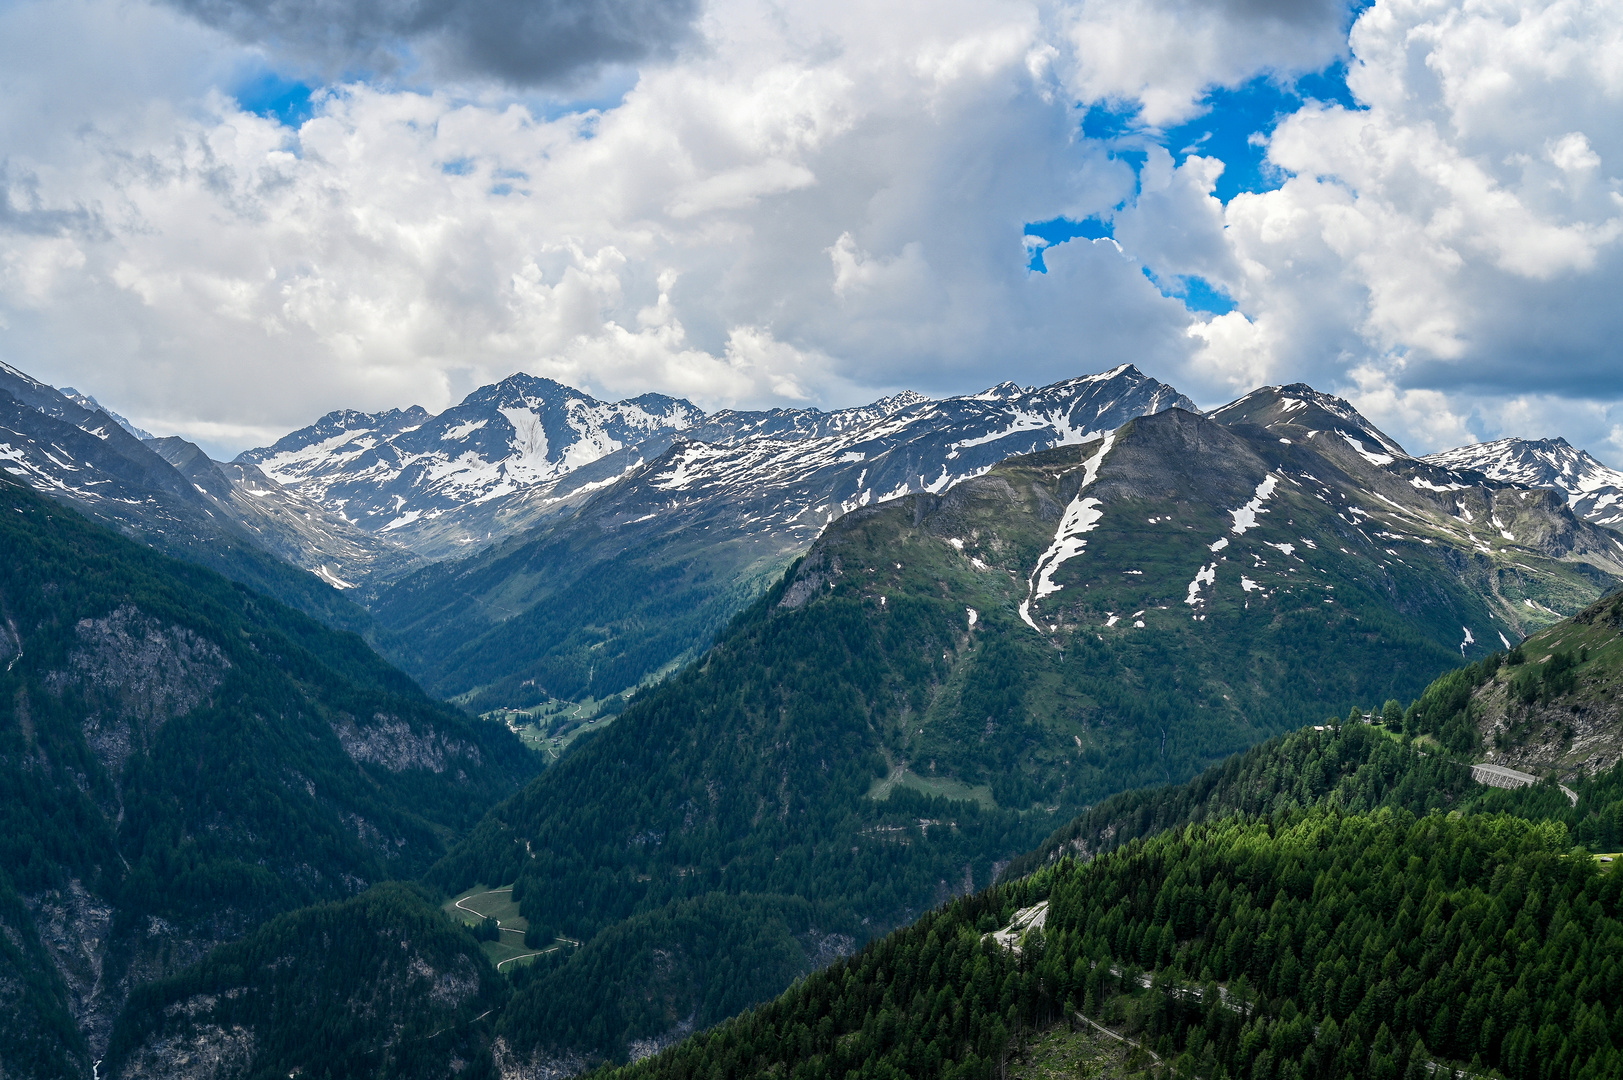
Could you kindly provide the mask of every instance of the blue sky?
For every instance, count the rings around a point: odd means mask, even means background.
[[[1346,60],[1338,60],[1322,70],[1285,81],[1271,73],[1259,75],[1235,88],[1215,87],[1200,99],[1198,115],[1164,131],[1143,123],[1139,105],[1101,102],[1082,109],[1081,136],[1111,147],[1111,156],[1141,171],[1146,161],[1144,146],[1154,144],[1167,150],[1179,166],[1191,155],[1217,158],[1225,163],[1212,194],[1225,205],[1238,193],[1273,191],[1282,185],[1287,174],[1266,162],[1266,140],[1280,121],[1310,102],[1359,108],[1347,84]],[[1029,269],[1046,274],[1045,249],[1076,238],[1095,239],[1113,237],[1112,213],[1073,220],[1062,217],[1025,224],[1025,236],[1039,238],[1044,244],[1030,244]],[[1145,275],[1166,296],[1179,298],[1191,312],[1219,315],[1235,310],[1235,302],[1220,289],[1199,276],[1161,277],[1145,266]]]
[[[292,79],[269,70],[260,70],[233,88],[233,95],[246,112],[275,120],[288,127],[297,128],[313,114],[312,96],[315,90],[302,80]]]

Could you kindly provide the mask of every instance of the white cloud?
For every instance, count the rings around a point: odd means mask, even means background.
[[[1608,0],[1378,0],[1346,36],[1340,3],[1000,0],[801,5],[715,0],[701,11],[694,45],[637,73],[623,95],[594,109],[479,85],[329,87],[300,131],[241,111],[225,91],[265,60],[167,9],[128,0],[32,0],[0,11],[0,353],[40,377],[86,387],[148,428],[196,433],[219,451],[335,407],[444,406],[478,384],[524,368],[613,396],[660,390],[707,405],[846,404],[904,386],[955,393],[1009,378],[1034,383],[1132,361],[1210,404],[1260,381],[1304,380],[1354,396],[1415,450],[1560,413],[1515,404],[1577,397],[1599,402],[1583,421],[1595,439],[1612,438],[1623,381],[1613,345],[1623,330],[1613,294],[1623,266],[1622,16]],[[1152,152],[1140,173],[1077,131],[1083,105],[1141,106],[1145,123],[1169,124],[1196,114],[1209,87],[1318,69],[1351,55],[1350,85],[1364,108],[1311,105],[1282,120],[1266,144],[1270,162],[1292,175],[1278,190],[1216,201],[1217,158]],[[1113,213],[1117,242],[1075,240],[1044,248],[1047,275],[1029,273],[1025,222]],[[1146,264],[1164,284],[1199,276],[1240,303],[1228,316],[1191,313],[1144,278]]]
[[[846,403],[883,388],[965,389],[1005,377],[1041,381],[1144,357],[1144,346],[1184,351],[1182,307],[1160,297],[1119,257],[1066,252],[1047,281],[1031,282],[1022,241],[1023,221],[1104,210],[1131,192],[1131,170],[1073,139],[1072,106],[1054,94],[1053,54],[1032,6],[966,3],[777,12],[747,0],[727,0],[705,16],[706,47],[680,63],[647,69],[618,106],[550,119],[533,105],[480,91],[412,91],[356,84],[327,91],[296,134],[214,92],[151,101],[138,118],[112,103],[83,104],[99,134],[87,143],[40,131],[17,143],[11,162],[39,176],[46,209],[96,208],[98,229],[68,229],[50,243],[77,245],[76,274],[11,240],[2,310],[12,313],[7,355],[44,377],[86,385],[152,427],[197,430],[202,419],[251,427],[298,423],[331,406],[444,405],[477,383],[522,367],[613,395],[659,389],[707,404]]]
[[[1623,101],[1623,11],[1601,0],[1482,0],[1463,6],[1434,0],[1381,0],[1363,14],[1350,35],[1355,60],[1349,80],[1362,108],[1309,104],[1282,121],[1267,142],[1268,160],[1292,177],[1275,191],[1240,195],[1214,214],[1209,163],[1191,157],[1160,190],[1146,192],[1118,220],[1117,236],[1161,274],[1199,272],[1237,298],[1251,325],[1212,320],[1191,330],[1204,344],[1186,370],[1191,392],[1214,392],[1265,372],[1269,379],[1301,378],[1348,394],[1421,450],[1517,425],[1515,404],[1525,394],[1616,400],[1623,395],[1623,371],[1605,342],[1623,335],[1623,310],[1610,298],[1623,267],[1622,128],[1614,120]],[[1542,415],[1556,434],[1560,417],[1546,409]],[[1585,427],[1595,438],[1605,429],[1598,421]]]
[[[1063,33],[1075,54],[1068,84],[1082,100],[1140,104],[1143,122],[1161,127],[1188,119],[1202,111],[1200,100],[1211,86],[1235,86],[1264,71],[1285,77],[1322,70],[1346,51],[1346,7],[1335,0],[1216,0],[1087,0],[1059,13]]]

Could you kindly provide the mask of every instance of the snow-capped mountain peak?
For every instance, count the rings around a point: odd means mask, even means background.
[[[379,414],[337,411],[269,447],[246,451],[236,461],[259,466],[267,476],[369,530],[394,533],[472,506],[494,503],[546,486],[623,449],[689,429],[703,420],[705,414],[687,401],[652,393],[611,404],[549,379],[519,373],[476,390],[457,405],[436,416],[418,407]]]
[[[1252,424],[1298,437],[1315,438],[1320,432],[1331,432],[1346,440],[1359,455],[1374,464],[1391,464],[1392,460],[1410,456],[1399,443],[1381,431],[1344,399],[1318,391],[1304,383],[1260,387],[1232,402],[1211,411],[1210,418],[1225,424]]]
[[[1486,443],[1473,444],[1427,456],[1422,460],[1452,469],[1478,471],[1492,479],[1529,487],[1551,488],[1564,492],[1574,512],[1601,525],[1623,527],[1623,472],[1609,468],[1584,451],[1559,438],[1534,440],[1508,438]]]
[[[1190,399],[1128,365],[1100,375],[1078,377],[1035,389],[1006,382],[976,394],[933,400],[918,396],[907,407],[888,412],[877,405],[836,414],[798,414],[796,425],[744,423],[751,414],[731,414],[740,424],[734,434],[716,431],[724,417],[718,414],[691,441],[675,448],[627,483],[647,485],[650,507],[677,492],[686,507],[726,505],[747,521],[746,532],[809,541],[827,522],[851,510],[920,491],[939,492],[1014,455],[1085,442],[1134,419],[1176,407],[1197,412]],[[627,491],[621,497],[627,507],[642,506]]]
[[[71,387],[64,387],[59,390],[64,397],[92,413],[99,412],[103,413],[112,419],[133,436],[144,441],[155,438],[152,434],[136,426],[125,417],[101,404],[92,396],[83,393]]]

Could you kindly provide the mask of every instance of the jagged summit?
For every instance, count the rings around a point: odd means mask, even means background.
[[[1228,404],[1211,411],[1209,417],[1225,424],[1250,423],[1299,438],[1313,438],[1323,431],[1335,432],[1346,439],[1358,441],[1360,451],[1387,457],[1410,457],[1401,445],[1381,431],[1344,399],[1323,393],[1304,383],[1261,387]]]
[[[144,441],[154,438],[152,434],[138,427],[122,415],[104,406],[92,396],[81,392],[72,387],[64,387],[59,390],[64,397],[89,411],[104,413],[115,421],[133,436]]]
[[[1460,447],[1424,457],[1425,461],[1453,469],[1475,470],[1495,480],[1530,487],[1552,488],[1564,492],[1574,512],[1601,525],[1623,527],[1623,473],[1606,466],[1585,451],[1572,446],[1562,437],[1534,440],[1510,438]]]
[[[457,543],[483,539],[497,527],[490,518],[502,501],[546,488],[618,451],[692,428],[705,414],[687,401],[653,393],[611,404],[550,379],[519,373],[477,389],[457,405],[435,416],[420,407],[373,414],[340,410],[268,447],[245,451],[235,461],[259,466],[269,478],[304,495],[361,527],[443,555],[455,552]],[[473,506],[487,509],[459,527],[437,528],[439,520]]]

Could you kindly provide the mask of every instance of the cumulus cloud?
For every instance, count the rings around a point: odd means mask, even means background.
[[[851,403],[904,387],[951,394],[1010,379],[1036,383],[1132,361],[1211,405],[1260,382],[1302,379],[1351,396],[1416,451],[1562,418],[1553,401],[1584,399],[1561,432],[1603,451],[1622,424],[1616,291],[1623,224],[1620,16],[1605,0],[1377,0],[1348,32],[1339,3],[951,0],[785,6],[758,0],[712,0],[703,10],[663,7],[625,94],[596,107],[511,93],[489,82],[537,80],[476,56],[448,7],[363,6],[323,31],[340,58],[374,47],[458,80],[340,82],[319,89],[298,128],[246,111],[228,92],[303,22],[295,6],[210,7],[203,20],[126,0],[56,0],[0,10],[0,322],[5,359],[56,382],[85,386],[147,428],[194,433],[223,453],[337,407],[445,406],[478,384],[523,368],[615,397],[659,389],[711,407]],[[1269,129],[1265,151],[1282,184],[1219,202],[1220,155],[1155,145],[1158,129],[1200,113],[1212,87],[1317,70],[1345,58],[1356,107],[1307,102]],[[1108,218],[1115,238],[1045,246],[1046,274],[1028,270],[1027,222]],[[1139,117],[1137,141],[1084,138],[1078,119],[1096,101]],[[1179,298],[1196,279],[1239,305],[1225,315],[1189,309]],[[598,9],[536,6],[536,20],[574,11],[588,24]],[[577,50],[586,66],[627,57],[594,47]]]
[[[1346,392],[1424,450],[1467,438],[1546,433],[1523,425],[1555,419],[1550,411],[1517,409],[1525,394],[1613,401],[1623,396],[1623,369],[1606,343],[1623,335],[1623,309],[1608,299],[1623,268],[1623,130],[1613,121],[1623,100],[1623,22],[1615,5],[1587,0],[1494,0],[1462,6],[1425,0],[1379,0],[1352,27],[1349,83],[1359,107],[1308,103],[1279,124],[1267,141],[1267,160],[1290,177],[1276,190],[1238,195],[1220,210],[1211,198],[1212,162],[1192,156],[1162,185],[1150,185],[1119,219],[1117,236],[1160,272],[1204,274],[1238,300],[1250,327],[1215,319],[1193,328],[1203,345],[1189,369],[1192,379],[1232,386],[1257,378],[1303,378]],[[1569,438],[1610,439],[1604,412],[1567,414],[1584,429]]]
[[[102,232],[63,227],[37,250],[12,241],[7,293],[10,357],[60,381],[86,384],[147,424],[225,439],[220,417],[236,414],[245,439],[274,416],[291,425],[334,406],[445,405],[476,384],[521,368],[613,395],[657,389],[715,405],[845,404],[905,385],[952,393],[1010,377],[1033,382],[1184,351],[1187,313],[1155,290],[1111,244],[1057,252],[1041,281],[1026,268],[1022,222],[1056,214],[1100,212],[1132,192],[1133,172],[1102,149],[1074,141],[1070,103],[1055,94],[1039,20],[1029,11],[930,4],[930,32],[919,34],[921,10],[826,10],[789,24],[749,2],[713,15],[703,55],[683,64],[649,68],[617,107],[549,116],[521,102],[350,84],[325,90],[298,131],[244,111],[223,94],[203,94],[186,107],[158,102],[138,117],[107,110],[92,143],[42,134],[17,161],[52,174],[40,207],[101,207]]]
[[[1201,100],[1213,86],[1235,86],[1263,72],[1285,77],[1321,70],[1347,52],[1348,5],[1342,0],[1086,0],[1060,11],[1058,18],[1063,36],[1074,52],[1067,85],[1085,102],[1115,102],[1139,107],[1143,122],[1161,128],[1190,118],[1202,112]]]
[[[577,76],[609,63],[630,63],[669,54],[688,37],[699,9],[695,0],[329,0],[167,0],[178,9],[248,44],[264,47],[281,60],[328,75],[359,70],[382,72],[425,66],[429,75],[490,78],[519,86],[549,83]]]

